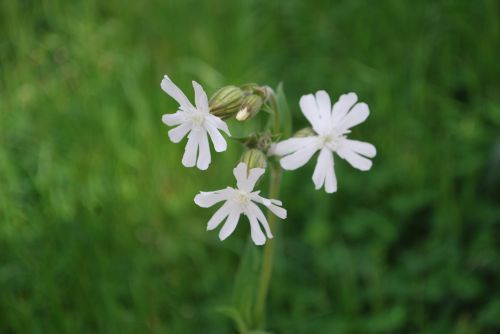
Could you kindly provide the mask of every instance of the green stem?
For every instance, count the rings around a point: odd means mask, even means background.
[[[263,250],[262,264],[259,282],[259,287],[257,292],[255,313],[257,326],[260,328],[264,325],[267,296],[272,275],[274,252],[274,239],[268,239]],[[269,189],[269,198],[275,199],[279,197],[281,178],[282,171],[279,165],[270,164],[271,170]],[[274,112],[273,115],[273,131],[276,135],[280,130],[280,117],[276,97],[273,91],[270,97],[270,105]],[[276,217],[269,209],[266,216],[271,230],[274,234],[275,238],[277,231],[275,228]]]
[[[264,323],[267,296],[269,288],[270,280],[272,275],[274,252],[274,239],[268,239],[264,247],[261,271],[259,283],[259,288],[257,293],[256,306],[256,322],[258,327],[262,327]],[[269,198],[278,198],[280,190],[281,170],[280,166],[274,166],[271,169],[271,173],[269,193]],[[276,216],[268,210],[267,218],[271,231],[273,231],[275,238],[276,236],[276,231],[275,226]]]

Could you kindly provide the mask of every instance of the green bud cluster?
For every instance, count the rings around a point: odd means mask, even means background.
[[[247,84],[240,87],[232,86],[225,86],[218,90],[210,99],[209,104],[210,113],[220,118],[225,119],[235,116],[238,121],[245,121],[250,119],[256,115],[262,108],[267,99],[268,93],[268,87],[263,87],[256,84]]]

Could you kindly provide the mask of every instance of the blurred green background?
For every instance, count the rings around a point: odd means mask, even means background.
[[[280,226],[277,258],[268,307],[268,329],[277,333],[498,333],[500,326],[500,1],[254,1],[40,1],[0,0],[0,333],[234,333],[232,322],[214,310],[230,298],[235,273],[249,233],[244,219],[233,236],[221,244],[216,232],[206,233],[206,223],[214,209],[199,209],[192,201],[197,191],[218,189],[234,183],[231,171],[242,149],[233,141],[228,152],[217,155],[207,173],[181,167],[183,146],[170,143],[160,115],[177,110],[175,102],[158,87],[164,72],[192,97],[191,79],[199,81],[210,94],[222,85],[255,82],[275,86],[282,80],[298,129],[306,124],[298,109],[299,96],[324,88],[335,97],[353,90],[371,107],[370,119],[354,130],[353,137],[376,144],[379,153],[370,172],[361,173],[337,158],[338,193],[331,195],[315,191],[311,179],[314,163],[284,176],[282,199],[290,215]]]

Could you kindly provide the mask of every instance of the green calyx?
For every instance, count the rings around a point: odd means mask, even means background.
[[[209,105],[210,113],[214,115],[223,119],[229,118],[236,114],[240,109],[244,94],[243,90],[241,88],[234,86],[225,86],[220,89],[210,98]]]
[[[245,163],[248,167],[248,171],[249,170],[253,168],[261,168],[265,169],[267,166],[267,160],[266,156],[261,150],[257,149],[253,148],[255,149],[249,149],[245,151],[241,157],[240,161]]]
[[[260,86],[256,84],[246,84],[239,87],[230,85],[221,88],[210,98],[209,105],[210,113],[222,119],[230,118],[234,116],[239,121],[245,121],[252,118],[261,110],[269,95],[270,88],[266,86]]]
[[[317,135],[312,128],[308,127],[306,127],[296,132],[293,136],[294,137],[306,137],[313,136]]]
[[[240,108],[236,115],[236,119],[239,121],[245,121],[250,119],[256,115],[261,109],[265,100],[259,95],[255,94],[251,94],[244,97]]]

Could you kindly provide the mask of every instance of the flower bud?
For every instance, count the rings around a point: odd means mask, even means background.
[[[239,110],[236,115],[236,119],[239,121],[244,121],[249,119],[256,115],[260,110],[263,104],[263,97],[255,94],[252,94],[244,97]]]
[[[210,98],[209,105],[210,113],[220,118],[225,119],[231,117],[239,111],[244,95],[243,91],[239,87],[233,86],[225,86],[220,89]]]
[[[312,128],[308,127],[306,127],[296,132],[293,136],[294,137],[306,137],[313,136],[317,135]]]
[[[255,149],[250,149],[246,151],[245,151],[242,156],[240,160],[240,161],[245,163],[248,167],[249,170],[253,168],[261,168],[265,169],[267,166],[267,161],[266,156],[261,150]]]
[[[263,132],[265,133],[260,133],[258,137],[257,138],[257,144],[256,142],[257,148],[258,148],[263,151],[267,151],[271,145],[272,143],[272,134],[269,132]]]

